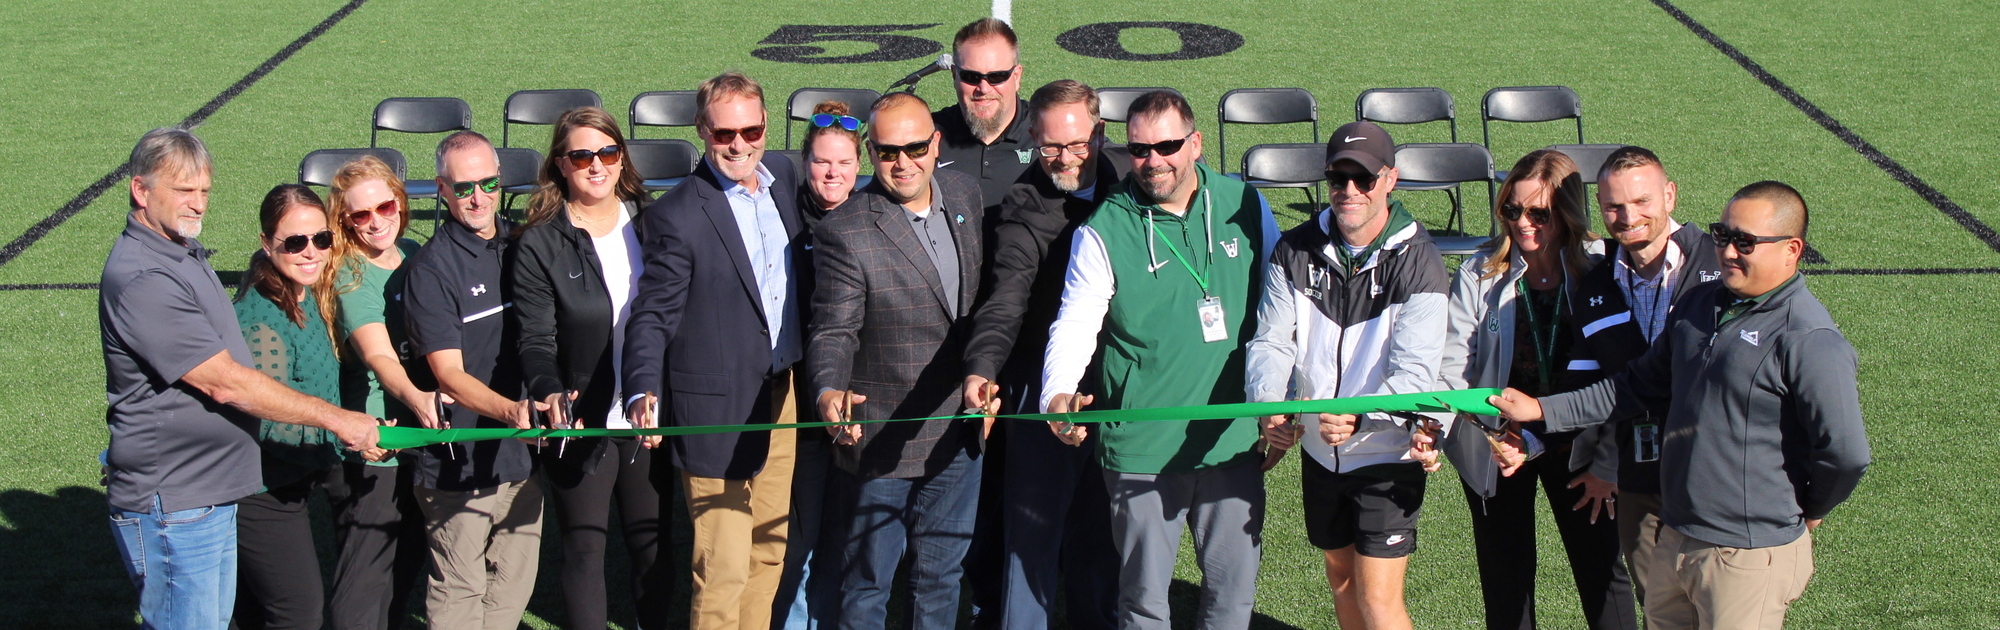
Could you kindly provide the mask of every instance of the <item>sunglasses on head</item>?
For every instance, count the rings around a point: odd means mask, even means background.
[[[1332,191],[1341,191],[1345,189],[1349,182],[1352,182],[1357,190],[1362,191],[1372,190],[1381,176],[1375,172],[1352,173],[1339,170],[1329,169],[1324,173]]]
[[[1758,244],[1780,242],[1796,238],[1791,236],[1757,236],[1728,226],[1720,222],[1710,224],[1709,231],[1715,242],[1718,249],[1734,246],[1739,255],[1748,255],[1753,252]]]
[[[616,144],[602,147],[594,151],[585,149],[570,150],[564,153],[573,168],[581,170],[590,168],[594,158],[606,166],[614,166],[619,164],[623,150]]]
[[[297,234],[286,237],[280,241],[280,252],[287,254],[300,254],[309,244],[314,248],[322,251],[330,249],[333,244],[333,233],[329,230],[324,230],[313,235]]]
[[[349,222],[355,225],[366,225],[376,217],[391,221],[395,221],[401,210],[399,204],[393,198],[371,209],[361,209],[348,212],[346,217]]]
[[[837,125],[841,128],[850,131],[857,131],[862,123],[857,117],[825,113],[820,113],[812,116],[810,122],[814,127],[823,128]]]
[[[455,198],[463,199],[472,195],[475,189],[489,194],[498,191],[500,187],[498,176],[492,176],[481,180],[450,183],[449,188]]]
[[[878,162],[896,162],[899,155],[908,155],[913,161],[927,156],[930,150],[931,140],[925,140],[902,145],[886,145],[870,142]]]
[[[1015,70],[1011,68],[1007,70],[988,72],[980,72],[969,70],[958,70],[956,74],[959,81],[969,86],[978,86],[982,81],[988,84],[997,86],[1008,81]]]
[[[739,135],[747,143],[753,143],[763,139],[766,129],[766,125],[757,125],[736,129],[726,129],[718,128],[710,130],[710,136],[715,144],[732,144]]]
[[[1547,207],[1531,208],[1509,202],[1502,205],[1500,214],[1505,221],[1511,222],[1518,221],[1524,214],[1528,217],[1530,222],[1536,225],[1547,225],[1552,219],[1552,209]]]
[[[1126,146],[1133,158],[1144,159],[1156,153],[1161,156],[1170,156],[1179,152],[1194,133],[1192,130],[1189,134],[1180,139],[1151,143],[1128,143]]]

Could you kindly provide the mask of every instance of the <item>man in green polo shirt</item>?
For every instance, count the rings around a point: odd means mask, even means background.
[[[1069,412],[1090,405],[1102,409],[1132,409],[1244,402],[1245,342],[1254,332],[1263,260],[1278,232],[1265,199],[1248,186],[1197,163],[1203,147],[1188,103],[1177,93],[1158,91],[1143,95],[1131,105],[1128,127],[1132,174],[1113,188],[1093,216],[1075,231],[1060,311],[1047,344],[1041,403],[1046,412]],[[1249,625],[1258,569],[1265,494],[1256,446],[1260,431],[1252,417],[1174,422],[1104,423],[1098,453],[1112,501],[1112,530],[1121,560],[1119,616],[1122,629],[1168,629],[1168,594],[1184,521],[1195,530],[1196,553],[1204,574],[1199,629],[1239,629]],[[1052,428],[1070,444],[1080,444],[1085,427],[1058,424]],[[1087,372],[1096,385],[1079,393]]]

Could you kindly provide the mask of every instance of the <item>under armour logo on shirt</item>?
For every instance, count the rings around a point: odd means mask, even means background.
[[[1596,307],[1601,305],[1603,301],[1603,296],[1592,296],[1589,301],[1590,306]]]
[[[1741,338],[1747,342],[1754,346],[1759,346],[1760,333],[1757,331],[1744,330],[1739,332]]]
[[[481,295],[487,291],[486,285],[482,283],[470,289],[470,291],[473,296],[477,296]]]

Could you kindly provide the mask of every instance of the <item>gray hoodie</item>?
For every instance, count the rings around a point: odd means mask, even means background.
[[[1746,313],[1717,326],[1720,307],[1734,302],[1721,282],[1694,287],[1675,303],[1665,331],[1648,352],[1627,365],[1626,371],[1581,390],[1541,399],[1546,422],[1550,431],[1570,430],[1603,422],[1620,402],[1645,405],[1664,417],[1661,465],[1664,524],[1689,537],[1725,547],[1760,548],[1787,544],[1803,534],[1806,520],[1823,518],[1854,491],[1870,460],[1858,399],[1856,353],[1799,276],[1767,294]]]

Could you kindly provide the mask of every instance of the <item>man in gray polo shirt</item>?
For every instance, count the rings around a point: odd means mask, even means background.
[[[234,605],[237,540],[234,502],[262,490],[258,447],[254,440],[259,418],[332,430],[350,448],[378,457],[376,419],[294,391],[249,367],[252,358],[226,294],[198,240],[209,194],[212,164],[204,144],[184,129],[168,128],[147,132],[131,153],[131,213],[105,264],[100,288],[100,325],[106,367],[110,447],[105,456],[111,524],[129,576],[140,591],[140,612],[146,628],[226,628]]]

